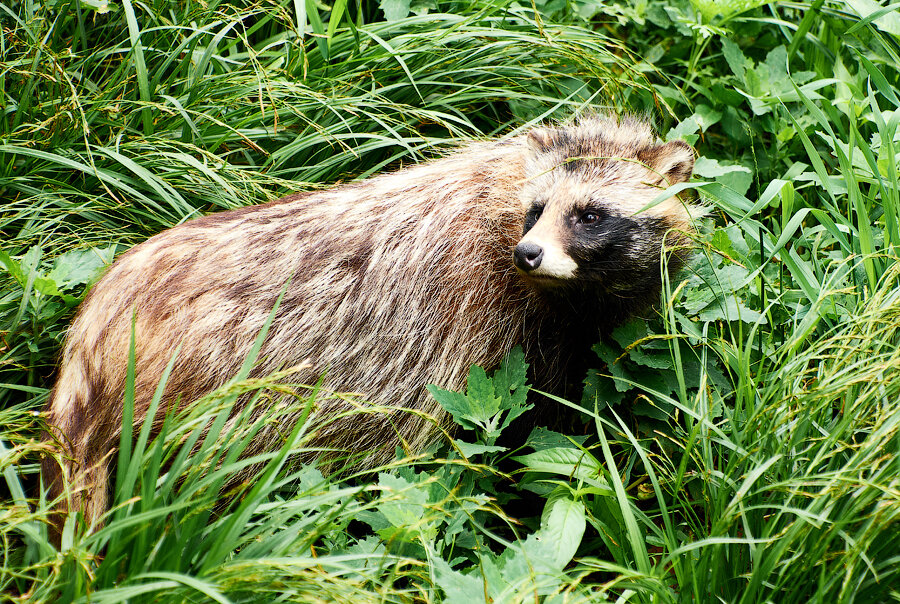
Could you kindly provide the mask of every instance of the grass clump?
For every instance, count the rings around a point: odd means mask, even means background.
[[[532,5],[434,2],[352,3],[16,3],[4,5],[0,46],[0,440],[0,561],[0,594],[14,601],[261,601],[283,600],[422,601],[870,602],[900,598],[898,349],[900,206],[900,33],[891,6],[844,2],[581,2],[543,0]],[[242,376],[179,415],[167,414],[159,435],[138,434],[120,459],[114,508],[96,531],[66,524],[59,548],[48,536],[49,507],[37,485],[37,459],[53,449],[38,438],[57,351],[75,307],[112,256],[163,229],[200,214],[255,203],[425,159],[454,144],[596,105],[654,113],[665,138],[685,138],[699,150],[693,187],[710,212],[700,226],[697,256],[678,283],[667,284],[657,320],[628,322],[597,346],[581,400],[549,402],[527,388],[523,361],[515,352],[497,374],[473,368],[467,393],[432,392],[465,430],[444,447],[361,476],[340,476],[287,460],[311,455],[303,440],[314,425],[301,421],[276,451],[245,456],[251,434],[307,408],[310,391],[284,374],[254,381]],[[518,451],[505,448],[499,435],[528,404],[568,404],[586,419],[575,435],[538,427]],[[226,422],[238,396],[250,401],[242,421]]]

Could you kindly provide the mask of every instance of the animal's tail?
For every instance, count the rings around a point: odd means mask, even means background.
[[[94,414],[98,407],[83,361],[70,359],[61,368],[59,378],[45,410],[47,429],[43,439],[57,445],[58,454],[46,454],[41,463],[41,478],[47,499],[55,507],[51,519],[51,535],[58,542],[67,517],[74,512],[83,512],[87,527],[97,526],[108,505],[107,491],[110,480],[110,467],[113,449],[111,434],[103,435],[102,419]]]

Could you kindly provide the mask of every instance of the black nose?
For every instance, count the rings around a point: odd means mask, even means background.
[[[527,272],[533,271],[539,267],[543,258],[543,251],[542,247],[534,243],[528,242],[522,242],[517,245],[514,251],[513,257],[515,266],[521,270]]]

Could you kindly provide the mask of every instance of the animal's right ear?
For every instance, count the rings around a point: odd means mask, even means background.
[[[526,139],[528,145],[533,151],[540,152],[545,152],[551,148],[552,144],[552,135],[549,129],[543,128],[536,128],[529,132]]]
[[[687,181],[692,175],[694,164],[694,149],[682,140],[676,140],[665,144],[659,145],[643,151],[638,154],[638,159],[644,163],[660,177],[660,181],[665,180],[668,186]]]

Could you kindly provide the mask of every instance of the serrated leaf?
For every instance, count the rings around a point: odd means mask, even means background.
[[[485,603],[485,588],[483,580],[473,574],[465,574],[451,568],[449,564],[439,556],[434,556],[432,562],[435,573],[435,580],[438,585],[445,593],[447,602],[464,602],[470,604]]]
[[[592,410],[596,404],[600,405],[605,404],[614,405],[620,403],[624,398],[624,392],[617,390],[614,383],[614,380],[602,375],[596,369],[590,369],[584,381],[584,388],[581,401],[581,407]]]
[[[612,337],[622,348],[626,348],[635,342],[644,338],[649,335],[649,331],[646,322],[636,319],[632,319],[613,330]]]
[[[523,350],[519,347],[515,347],[507,356],[501,364],[500,368],[495,371],[492,377],[495,395],[501,399],[501,409],[512,409],[525,404],[529,388],[526,384],[527,371],[528,365],[525,361]]]
[[[490,379],[481,367],[474,365],[469,370],[466,394],[453,393],[429,384],[427,388],[432,395],[460,426],[470,429],[483,430],[480,436],[487,445],[492,445],[507,426],[516,418],[534,406],[525,404],[529,387],[525,384],[527,367],[521,348],[515,348],[508,356]]]
[[[488,602],[504,601],[503,594],[509,593],[516,588],[512,587],[528,577],[522,573],[521,568],[513,568],[506,564],[507,561],[503,555],[496,558],[488,554],[480,554],[479,558],[480,566],[479,572],[472,571],[473,575],[480,574],[484,581]]]
[[[629,358],[634,362],[642,366],[654,369],[660,369],[665,370],[673,368],[673,360],[668,352],[649,353],[643,350],[639,347],[634,347],[629,352]]]
[[[726,38],[721,38],[723,46],[723,54],[730,68],[734,74],[739,80],[743,81],[745,77],[745,72],[748,65],[748,61],[737,44]]]
[[[745,257],[750,254],[750,247],[745,239],[743,230],[737,225],[732,224],[723,229],[729,237],[735,250],[743,256]]]
[[[471,411],[469,401],[465,395],[457,392],[442,389],[432,384],[425,386],[429,392],[441,406],[447,412],[452,416],[455,422],[464,428],[469,429],[476,429],[478,426],[468,419]]]
[[[469,370],[467,396],[470,407],[470,418],[488,425],[500,410],[500,398],[495,396],[493,382],[481,367],[474,365]]]
[[[627,380],[631,380],[631,376],[626,367],[624,362],[627,357],[620,358],[621,350],[614,348],[605,342],[601,341],[594,345],[592,349],[606,366],[607,373],[614,378],[612,381],[615,388],[618,392],[625,392],[632,387]]]
[[[779,45],[768,52],[765,60],[765,64],[768,69],[772,81],[784,82],[789,79],[789,75],[787,71],[787,47],[783,45]]]
[[[498,452],[502,452],[507,450],[507,447],[491,445],[487,445],[476,443],[468,443],[454,438],[453,443],[466,458],[485,453]]]
[[[57,257],[52,268],[47,275],[60,288],[89,283],[99,275],[112,261],[116,246],[110,246],[103,248],[92,248],[84,250],[73,250]]]
[[[378,510],[393,527],[402,528],[413,527],[422,528],[422,518],[424,509],[428,501],[428,494],[423,486],[409,482],[402,478],[391,474],[379,473],[379,485],[389,495],[393,495],[392,500],[383,502],[378,506]]]
[[[731,241],[727,233],[720,229],[714,232],[710,241],[713,247],[724,254],[734,257],[735,253]]]
[[[655,370],[646,372],[641,375],[636,387],[639,390],[644,390],[648,392],[657,392],[664,395],[672,393],[677,389],[679,384],[678,379],[674,370],[668,371]]]
[[[715,298],[715,293],[709,287],[705,286],[685,290],[685,297],[682,306],[687,315],[694,315],[708,306]]]
[[[614,360],[613,362],[607,363],[607,369],[609,373],[613,378],[612,382],[616,390],[620,392],[625,392],[632,388],[632,374],[625,368],[624,358],[619,360]]]
[[[607,364],[613,362],[617,357],[617,352],[607,343],[601,340],[591,347],[592,349],[597,355],[603,363]]]
[[[498,389],[502,387],[510,391],[515,390],[525,385],[528,365],[525,361],[524,353],[521,347],[517,346],[512,349],[496,371],[493,377],[495,385]]]
[[[508,410],[498,428],[497,429],[499,433],[510,425],[514,420],[527,411],[533,408],[535,406],[530,404],[528,405],[517,406]]]
[[[718,293],[723,294],[732,293],[738,291],[747,285],[750,272],[747,268],[738,265],[730,264],[726,264],[715,271],[714,281],[712,283]]]
[[[538,595],[546,595],[556,592],[563,579],[562,569],[557,561],[556,548],[551,538],[537,531],[524,540],[510,546],[499,558],[491,570],[498,569],[502,575],[489,583],[488,587],[505,584],[515,586],[518,593],[532,592]],[[495,601],[501,594],[492,589],[491,594]]]
[[[376,532],[387,528],[391,526],[391,524],[381,512],[372,510],[360,510],[355,513],[354,519],[369,525]]]
[[[374,535],[370,535],[343,550],[338,550],[333,553],[345,556],[343,563],[349,568],[360,570],[366,567],[370,560],[385,555],[387,551],[382,540]]]
[[[741,321],[745,323],[755,323],[759,321],[766,323],[765,318],[758,312],[747,307],[739,300],[733,296],[729,296],[723,299],[721,298],[711,304],[697,316],[701,321],[710,322],[721,320],[730,321]]]

